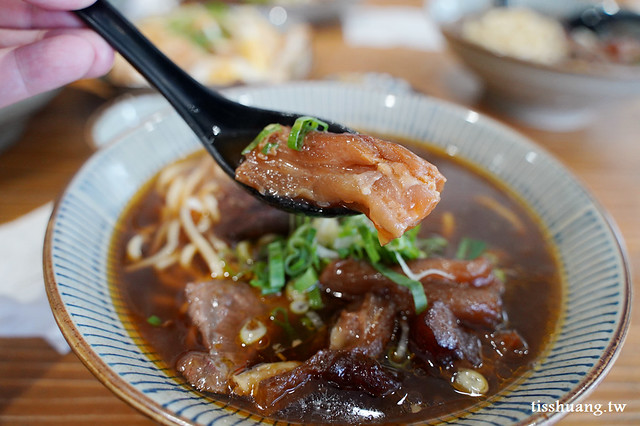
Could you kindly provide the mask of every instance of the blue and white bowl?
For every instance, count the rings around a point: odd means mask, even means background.
[[[337,82],[299,82],[276,87],[238,87],[225,92],[242,103],[315,115],[339,121],[351,127],[423,141],[435,145],[486,170],[518,194],[540,218],[557,251],[564,276],[564,296],[557,331],[534,368],[480,405],[439,420],[475,424],[540,423],[558,419],[563,413],[543,413],[532,409],[532,403],[548,404],[577,402],[596,386],[610,368],[620,350],[629,322],[631,282],[623,245],[614,224],[592,197],[556,159],[521,135],[473,111],[415,94],[395,94]],[[46,286],[54,315],[68,342],[87,367],[114,393],[158,422],[185,424],[252,424],[266,420],[225,406],[192,390],[159,361],[155,352],[137,334],[107,266],[113,261],[110,247],[115,225],[134,194],[162,167],[202,147],[178,115],[169,114],[161,120],[147,122],[95,154],[76,175],[58,201],[47,229],[44,257]]]

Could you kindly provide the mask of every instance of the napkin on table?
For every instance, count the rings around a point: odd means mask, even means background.
[[[348,9],[342,18],[342,28],[345,41],[348,45],[359,47],[388,48],[403,47],[426,51],[438,51],[443,49],[445,44],[443,36],[434,21],[429,18],[424,10],[416,7],[400,6],[370,6],[362,5]]]
[[[61,333],[51,312],[45,289],[43,278],[43,242],[47,224],[54,204],[50,202],[10,222],[0,225],[0,337],[42,337],[61,354],[69,352],[70,348]]]

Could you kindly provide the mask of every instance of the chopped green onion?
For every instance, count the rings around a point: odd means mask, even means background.
[[[294,290],[301,292],[305,292],[312,288],[318,282],[318,278],[316,273],[313,268],[309,267],[307,271],[297,278],[294,282]]]
[[[246,155],[254,149],[264,140],[274,133],[278,132],[282,129],[282,125],[273,123],[275,124],[270,124],[265,127],[254,139],[247,147],[245,147],[241,153],[242,155]],[[263,153],[267,154],[269,150],[265,153],[263,148]],[[269,144],[266,145],[269,146]]]
[[[299,292],[303,292],[306,294],[309,305],[312,309],[319,309],[324,306],[321,293],[318,285],[318,277],[313,267],[309,267],[306,272],[299,276],[294,282],[294,289]]]
[[[278,145],[279,147],[279,142],[277,141],[275,142],[268,142],[266,143],[261,151],[264,155],[268,155],[271,151],[277,149]]]
[[[249,266],[253,275],[251,285],[260,288],[263,294],[269,294],[281,292],[286,284],[288,293],[297,294],[307,301],[312,309],[319,309],[323,307],[323,293],[318,284],[318,276],[325,265],[336,258],[336,254],[343,258],[349,257],[368,261],[382,273],[397,284],[408,287],[412,294],[417,313],[426,309],[427,301],[422,284],[406,275],[393,271],[386,265],[403,264],[405,260],[426,258],[425,240],[418,237],[419,227],[414,228],[399,238],[384,246],[380,245],[375,227],[364,215],[359,215],[337,220],[333,239],[320,246],[318,242],[318,232],[312,220],[302,217],[291,217],[291,231],[289,238],[258,242],[255,251],[259,257]],[[438,238],[433,240],[433,245],[439,247],[447,243]],[[333,256],[326,256],[327,251]]]
[[[291,129],[288,139],[288,147],[295,150],[300,150],[303,145],[305,136],[310,132],[317,130],[320,128],[325,132],[329,127],[327,123],[316,118],[308,116],[302,116],[295,121]]]
[[[285,275],[282,248],[282,242],[279,240],[278,240],[272,242],[267,246],[268,256],[269,281],[268,286],[268,293],[272,293],[280,291],[285,284]],[[265,294],[265,289],[263,289],[263,294]]]
[[[295,331],[289,321],[288,312],[285,308],[281,307],[277,307],[271,311],[270,315],[270,319],[276,324],[283,328],[286,333],[291,340],[295,336]],[[278,314],[282,314],[283,320],[278,320]]]
[[[485,251],[486,247],[486,243],[483,241],[473,239],[465,237],[461,240],[456,253],[456,258],[464,260],[472,260],[477,258]]]
[[[297,228],[289,238],[286,245],[285,272],[289,275],[293,277],[297,276],[303,273],[313,264],[316,259],[316,239],[315,241],[316,230],[308,223]]]
[[[312,309],[320,309],[324,307],[322,299],[322,295],[318,286],[314,285],[307,293],[309,305]]]
[[[444,237],[438,236],[434,236],[429,238],[424,238],[417,241],[417,246],[428,256],[435,254],[442,254],[447,246],[449,242]]]
[[[240,338],[243,343],[247,345],[253,344],[259,341],[267,333],[267,329],[263,322],[255,318],[252,318],[244,323],[244,324],[240,331]]]
[[[398,273],[383,265],[378,263],[373,265],[374,268],[383,275],[397,284],[409,288],[413,297],[416,314],[419,314],[425,310],[427,306],[427,298],[423,286],[419,281],[413,280],[402,274]]]
[[[250,285],[259,288],[263,290],[268,288],[268,272],[267,263],[263,261],[259,261],[254,263],[252,269],[254,276],[254,278],[250,281]]]
[[[503,283],[506,283],[506,272],[502,269],[498,268],[494,268],[493,271],[494,276],[500,281]]]
[[[303,299],[293,300],[289,305],[289,309],[295,314],[301,315],[307,312],[309,308],[309,302]]]
[[[151,325],[156,327],[161,326],[163,322],[162,319],[155,315],[152,315],[147,318],[147,322]]]
[[[425,252],[418,247],[418,242],[417,235],[419,231],[419,226],[408,231],[402,236],[392,241],[383,247],[379,243],[377,231],[371,222],[364,215],[348,218],[344,221],[334,247],[343,258],[349,256],[362,259],[366,257],[372,263],[397,263],[395,255],[397,253],[406,259],[414,259],[427,257]]]

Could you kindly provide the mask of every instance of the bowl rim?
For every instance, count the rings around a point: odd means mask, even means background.
[[[133,387],[111,369],[84,338],[71,319],[62,299],[54,272],[54,263],[52,259],[53,232],[56,218],[63,200],[78,174],[92,167],[92,163],[126,139],[126,135],[103,149],[95,152],[91,156],[81,167],[55,200],[53,211],[47,225],[43,254],[43,267],[45,287],[55,320],[71,348],[90,372],[118,397],[148,417],[163,424],[173,424],[188,425],[192,423],[164,408],[160,404]],[[624,272],[624,282],[620,290],[624,293],[623,304],[620,309],[620,320],[610,341],[603,354],[571,392],[563,394],[558,403],[571,403],[588,396],[605,377],[619,355],[630,325],[631,305],[633,294],[633,283],[628,256],[623,237],[614,220],[586,188],[585,194],[597,213],[601,215],[607,228],[614,238],[615,247],[622,260]],[[555,156],[545,149],[506,125],[486,115],[480,114],[482,120],[518,139],[518,143],[533,147],[548,156],[549,160],[557,162],[564,172],[580,186],[585,188],[575,175],[557,160]],[[539,412],[531,414],[518,424],[536,424],[556,421],[568,413],[544,413]],[[460,114],[477,113],[471,109],[446,101],[430,98],[432,101]],[[284,84],[275,87],[305,86],[319,84],[338,85],[348,87],[354,86],[348,83],[303,81]],[[553,346],[554,339],[551,339],[539,357],[545,358],[549,349]],[[413,98],[427,98],[427,96],[413,93],[398,95]],[[237,89],[241,92],[248,89],[244,87],[226,90],[232,92]],[[560,328],[564,320],[561,316],[556,327]],[[261,422],[273,423],[273,420],[261,418]],[[483,407],[471,407],[469,411],[481,410]],[[249,91],[256,88],[267,87],[262,85],[248,88]],[[260,418],[252,413],[249,417]],[[497,394],[508,391],[508,387]],[[215,401],[205,395],[201,395],[205,398]],[[525,372],[521,379],[526,380]],[[109,298],[113,301],[113,293]]]

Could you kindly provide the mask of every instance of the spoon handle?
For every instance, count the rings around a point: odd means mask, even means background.
[[[237,120],[237,115],[241,114],[243,107],[206,88],[190,76],[162,53],[128,20],[106,0],[97,0],[93,5],[75,12],[86,24],[100,35],[148,80],[174,107],[200,139],[210,143],[220,129],[211,123],[220,123],[220,125]]]

